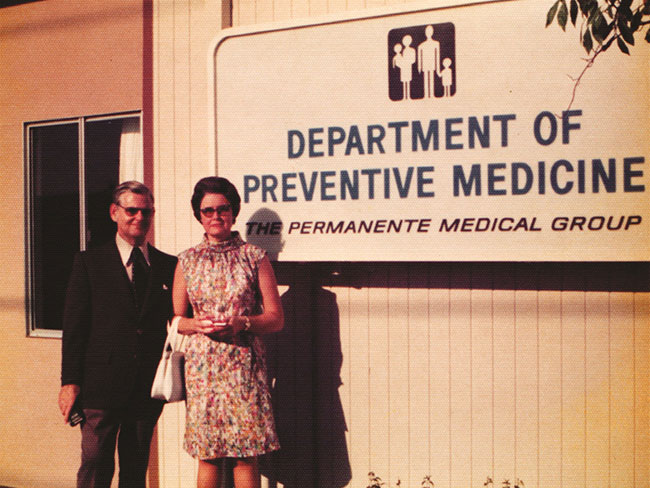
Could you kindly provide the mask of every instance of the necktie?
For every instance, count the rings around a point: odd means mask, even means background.
[[[142,306],[147,286],[148,276],[148,265],[142,252],[139,247],[134,247],[131,254],[130,259],[132,266],[132,280],[136,296],[136,301],[138,309]]]

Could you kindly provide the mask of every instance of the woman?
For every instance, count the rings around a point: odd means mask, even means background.
[[[267,387],[264,354],[259,335],[279,331],[283,326],[284,317],[273,270],[264,250],[243,241],[238,233],[231,230],[240,209],[240,197],[235,187],[226,178],[208,177],[197,182],[191,202],[194,214],[206,231],[202,242],[180,254],[173,287],[174,314],[181,317],[178,323],[179,332],[190,335],[186,344],[185,367],[187,395],[187,412],[184,449],[199,460],[197,487],[220,487],[221,459],[228,458],[233,462],[235,488],[259,487],[257,456],[279,448],[271,407],[270,395]]]

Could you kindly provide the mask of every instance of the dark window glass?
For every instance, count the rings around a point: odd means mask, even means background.
[[[108,214],[113,188],[118,185],[119,169],[120,143],[123,122],[122,118],[107,120],[87,122],[85,126],[85,163],[86,221],[86,243],[89,248],[103,243],[113,238],[116,230],[115,223],[109,218]]]
[[[29,276],[30,330],[61,330],[63,305],[74,256],[77,251],[101,244],[114,237],[116,224],[109,217],[112,190],[119,183],[120,147],[125,133],[139,133],[139,117],[78,120],[78,121],[28,127],[29,147],[29,211],[28,220]],[[83,123],[84,151],[81,155],[79,145],[81,123]],[[127,148],[137,152],[137,147]],[[133,138],[128,141],[133,146]]]
[[[74,254],[80,248],[79,219],[79,169],[78,124],[69,124],[38,127],[30,129],[31,149],[31,196],[32,200],[31,215],[32,244],[31,248],[33,308],[37,327],[44,329],[61,329],[62,304]]]

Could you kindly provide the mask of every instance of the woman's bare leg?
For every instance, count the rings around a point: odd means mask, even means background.
[[[221,488],[221,477],[220,460],[209,461],[199,460],[198,469],[197,488]]]
[[[234,460],[233,475],[235,488],[260,488],[260,478],[257,457],[252,457],[248,458],[239,458]]]

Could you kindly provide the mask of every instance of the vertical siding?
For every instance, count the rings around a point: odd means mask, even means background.
[[[523,479],[527,487],[648,487],[650,338],[648,265],[568,264],[349,263],[315,264],[278,263],[277,270],[287,316],[286,330],[268,339],[270,373],[273,380],[276,415],[284,449],[264,465],[263,473],[285,487],[363,487],[370,469],[392,486],[418,487],[424,475],[430,475],[438,488],[481,487],[489,475],[499,487],[503,480]],[[154,2],[154,183],[157,199],[156,241],[166,251],[177,252],[198,241],[201,231],[188,212],[193,182],[212,171],[207,164],[207,118],[206,51],[225,17],[238,26],[393,4],[391,0],[240,0],[231,2],[183,0]],[[183,404],[167,406],[158,429],[159,487],[195,486],[196,466],[180,447],[185,420]]]
[[[637,283],[643,291],[599,291],[606,277],[587,284],[582,276],[565,291],[561,284],[576,280],[574,273],[590,273],[601,265],[577,265],[556,279],[557,289],[545,290],[534,274],[555,270],[553,265],[480,265],[392,264],[381,270],[373,269],[373,278],[363,283],[363,273],[354,277],[352,286],[332,285],[341,314],[341,340],[343,359],[341,394],[348,431],[347,440],[353,479],[349,486],[362,486],[370,469],[394,485],[399,478],[404,486],[417,486],[425,475],[431,475],[438,487],[481,486],[488,476],[497,481],[523,479],[527,486],[583,487],[617,485],[642,487],[648,484],[648,286]],[[494,289],[474,287],[475,275],[485,274],[495,285]],[[437,280],[447,288],[426,287]],[[520,273],[534,273],[521,284]],[[613,272],[624,276],[624,267]],[[383,268],[377,264],[362,267]]]
[[[322,481],[316,486],[363,486],[371,469],[392,485],[417,486],[425,475],[430,475],[438,487],[482,486],[488,476],[497,481],[523,479],[527,487],[648,486],[648,303],[648,264],[514,264],[362,263],[332,265],[333,276],[328,264],[301,265],[277,264],[279,280],[291,289],[322,288],[333,294],[339,319],[324,321],[304,311],[316,306],[309,293],[293,303],[286,327],[312,336],[311,348],[318,364],[333,350],[322,341],[332,323],[336,323],[342,355],[340,397],[347,429],[344,434],[352,478],[347,485]],[[314,468],[340,480],[343,474],[317,449]],[[314,405],[315,425],[329,422],[328,412]],[[277,349],[269,354],[277,363],[286,360]],[[294,476],[300,477],[301,463],[295,463]],[[286,478],[277,478],[287,486],[296,486]],[[318,382],[315,389],[329,389]],[[288,428],[282,435],[296,434]]]
[[[202,2],[189,0],[163,0],[154,2],[154,62],[154,190],[157,197],[156,232],[156,242],[163,249],[181,251],[196,241],[203,232],[192,217],[189,203],[193,186],[198,179],[213,173],[215,169],[208,163],[208,97],[207,54],[209,44],[218,34],[229,9],[221,9],[221,1]]]
[[[156,245],[167,252],[178,253],[199,240],[202,230],[191,214],[190,199],[193,186],[197,180],[214,172],[208,163],[208,131],[207,52],[210,41],[218,34],[225,16],[229,16],[229,9],[221,9],[221,1],[161,0],[153,2],[153,52],[154,90],[153,101],[154,173],[153,184],[157,210],[155,223]],[[183,403],[166,406],[157,429],[157,479],[151,486],[183,488],[196,485],[196,463],[182,449],[185,412]]]
[[[539,434],[539,462],[543,468],[539,474],[539,486],[560,486],[561,482],[562,462],[562,388],[555,385],[561,385],[562,364],[561,357],[561,292],[551,291],[543,291],[538,293],[539,301],[539,316],[540,320],[539,331],[539,409],[540,413]]]

